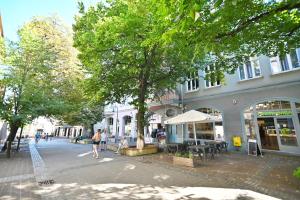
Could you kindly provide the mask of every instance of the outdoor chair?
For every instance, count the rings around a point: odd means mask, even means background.
[[[214,159],[216,152],[217,154],[217,149],[216,144],[209,143],[205,142],[205,145],[207,145],[210,147],[204,150],[207,151],[204,153],[212,159]]]

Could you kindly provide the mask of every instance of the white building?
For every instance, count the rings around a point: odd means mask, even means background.
[[[109,137],[113,137],[117,138],[125,136],[125,137],[132,138],[136,138],[137,134],[137,130],[136,119],[137,110],[127,103],[123,104],[113,104],[109,105],[104,108],[104,118],[101,122],[94,125],[95,130],[100,129],[106,129]]]

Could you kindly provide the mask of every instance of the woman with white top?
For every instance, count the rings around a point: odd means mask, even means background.
[[[105,128],[104,130],[101,134],[101,151],[102,149],[105,150],[107,149],[107,136]]]

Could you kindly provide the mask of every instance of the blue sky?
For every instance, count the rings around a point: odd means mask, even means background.
[[[61,17],[65,22],[67,24],[71,26],[74,21],[74,16],[78,11],[77,4],[78,0],[0,0],[0,10],[2,17],[4,32],[6,38],[16,41],[18,39],[17,35],[17,31],[24,23],[29,21],[32,17],[37,16],[44,16],[57,15]],[[86,6],[86,7],[94,4],[100,0],[81,0]]]

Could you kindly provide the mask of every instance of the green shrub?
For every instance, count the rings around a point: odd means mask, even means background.
[[[177,152],[176,151],[175,156],[178,157],[193,158],[193,154],[190,152]]]
[[[299,179],[300,179],[300,167],[299,167],[294,171],[293,175]]]

